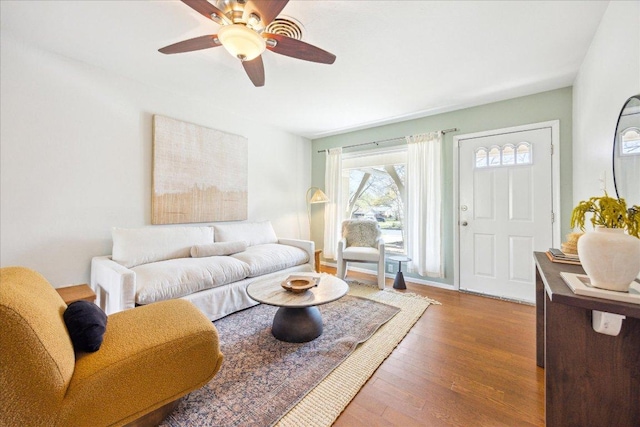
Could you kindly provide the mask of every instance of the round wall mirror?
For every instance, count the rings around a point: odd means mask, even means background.
[[[635,205],[640,206],[640,95],[635,95],[628,99],[622,107],[618,120],[615,133],[613,149],[613,166],[614,184],[618,198],[625,198],[628,207]]]

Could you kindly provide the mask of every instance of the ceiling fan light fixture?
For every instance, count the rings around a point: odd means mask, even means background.
[[[221,27],[218,33],[218,38],[227,51],[234,56],[244,61],[251,61],[260,55],[266,48],[266,41],[256,32],[248,28],[243,24],[233,24]]]

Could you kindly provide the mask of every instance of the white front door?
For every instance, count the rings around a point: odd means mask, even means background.
[[[460,289],[506,298],[531,302],[535,302],[535,274],[533,256],[533,251],[546,251],[552,246],[553,228],[552,202],[553,198],[552,179],[552,127],[534,129],[459,140],[458,154],[459,280]]]

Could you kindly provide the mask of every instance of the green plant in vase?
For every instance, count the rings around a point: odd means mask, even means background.
[[[640,206],[635,205],[628,209],[627,214],[627,220],[626,224],[627,232],[631,235],[640,238]]]
[[[571,220],[571,228],[577,226],[584,232],[587,213],[592,215],[591,222],[594,227],[601,226],[608,228],[618,228],[627,230],[628,234],[640,239],[640,206],[634,206],[628,209],[624,199],[611,198],[605,191],[605,196],[599,197],[592,197],[586,201],[582,201],[573,209]]]
[[[606,191],[604,196],[598,197],[592,197],[586,201],[582,201],[574,208],[571,218],[571,228],[577,226],[584,232],[587,216],[591,215],[590,221],[595,228],[595,232],[588,232],[578,239],[578,253],[583,267],[593,286],[609,290],[628,292],[631,283],[640,271],[640,206],[634,206],[628,209],[625,200],[609,197]]]

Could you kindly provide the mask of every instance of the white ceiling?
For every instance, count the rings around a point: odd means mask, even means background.
[[[0,5],[1,32],[25,42],[162,89],[208,100],[213,112],[221,109],[310,138],[314,138],[428,115],[568,86],[572,84],[608,3],[604,1],[331,1],[291,0],[280,15],[293,17],[304,25],[303,40],[335,54],[337,58],[333,65],[316,64],[279,55],[268,51],[263,54],[267,84],[259,89],[252,85],[239,62],[221,48],[174,55],[159,54],[158,48],[193,37],[216,33],[219,27],[179,1],[140,0],[136,1],[2,1]]]

